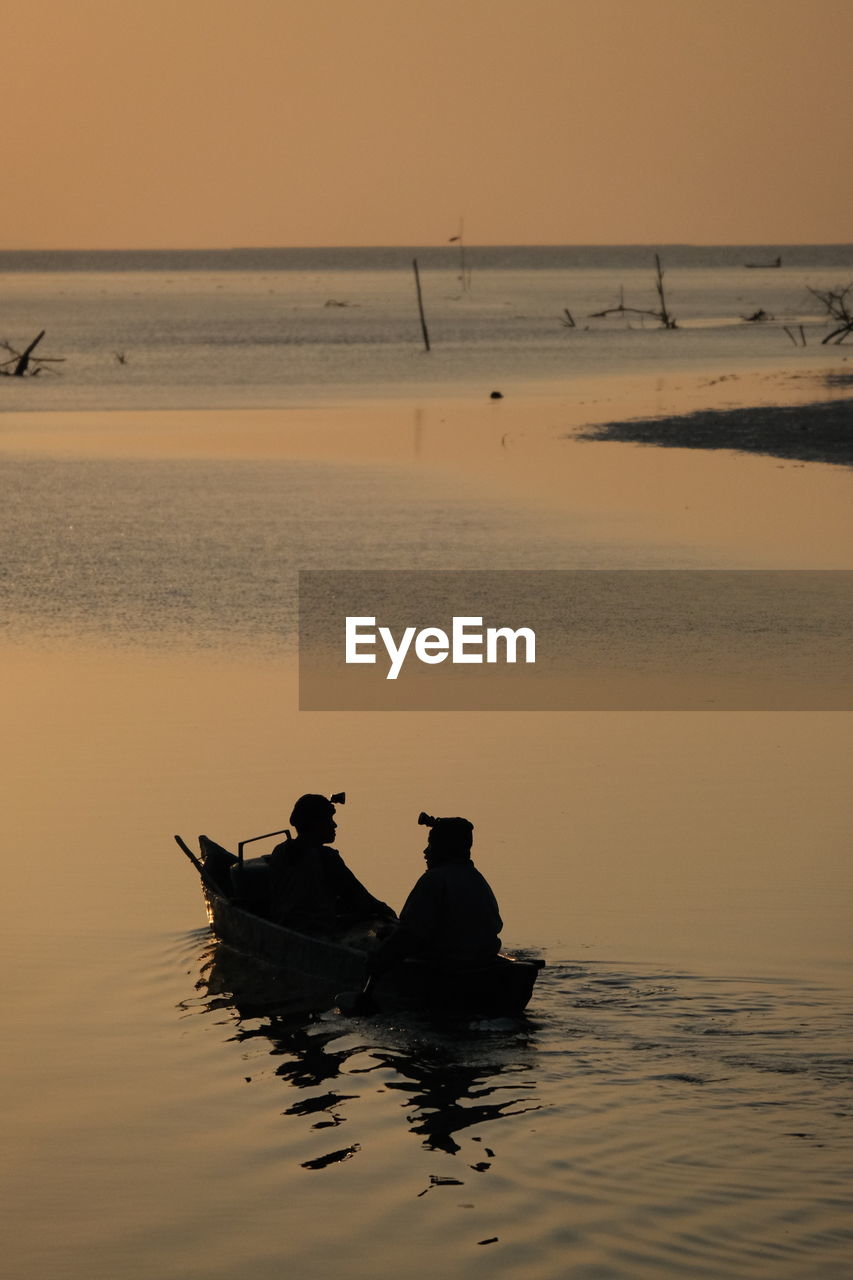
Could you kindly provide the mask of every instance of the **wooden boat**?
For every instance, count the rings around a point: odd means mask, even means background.
[[[336,939],[305,934],[271,921],[234,899],[230,883],[232,867],[240,866],[249,877],[262,871],[265,858],[242,861],[204,835],[199,837],[200,857],[178,835],[174,838],[200,874],[210,925],[223,944],[271,969],[311,984],[311,990],[331,998],[344,991],[350,996],[364,989],[368,978],[368,937],[360,947],[348,939]],[[406,961],[370,984],[370,1002],[379,1011],[423,1010],[436,1014],[494,1017],[520,1015],[528,1004],[543,961],[516,958],[502,954],[486,965],[475,969],[439,969],[431,965]]]

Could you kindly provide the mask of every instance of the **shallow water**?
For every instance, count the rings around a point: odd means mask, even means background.
[[[494,406],[447,400],[292,414],[14,414],[0,419],[0,567],[7,855],[0,944],[5,972],[4,1265],[16,1280],[274,1276],[521,1275],[548,1280],[635,1280],[662,1276],[821,1280],[853,1270],[851,1210],[850,762],[853,718],[843,713],[312,714],[296,712],[294,572],[303,567],[850,567],[849,471],[576,441],[578,427],[603,415],[660,412],[680,396],[750,398],[744,384],[684,389],[672,367],[652,390],[622,383]],[[227,844],[284,825],[294,795],[342,788],[351,796],[340,816],[340,849],[375,893],[398,906],[421,867],[417,811],[464,812],[477,823],[475,856],[501,900],[505,945],[546,958],[527,1020],[447,1027],[405,1018],[345,1019],[277,985],[272,991],[211,943],[195,873],[170,840],[204,830]]]
[[[197,254],[0,254],[5,339],[21,348],[43,328],[48,334],[36,354],[63,360],[36,378],[3,385],[3,407],[31,410],[254,407],[295,406],[337,396],[342,403],[391,394],[445,396],[450,385],[487,394],[493,387],[516,393],[527,383],[675,370],[723,373],[781,363],[796,368],[807,358],[831,362],[835,353],[819,344],[828,331],[810,287],[828,290],[846,282],[853,270],[853,247],[843,246],[788,246],[780,270],[746,270],[745,261],[773,261],[777,248],[662,246],[669,309],[680,328],[662,332],[653,316],[620,313],[596,319],[597,312],[620,305],[656,310],[654,248],[472,250],[471,290],[462,290],[454,254],[419,250],[432,351],[424,353],[411,267],[412,250],[270,251]],[[803,351],[783,329],[804,323],[809,347]],[[771,318],[765,323],[744,322],[761,308]],[[563,327],[566,307],[576,327]]]

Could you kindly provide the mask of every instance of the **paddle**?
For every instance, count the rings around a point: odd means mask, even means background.
[[[180,836],[176,834],[174,838],[179,847],[185,854],[193,864],[198,872],[204,884],[213,891],[221,894],[222,890],[211,877],[203,864]]]
[[[378,1006],[372,994],[372,990],[375,984],[375,976],[370,972],[360,991],[346,991],[338,993],[335,998],[338,1009],[345,1016],[370,1016],[379,1011]]]

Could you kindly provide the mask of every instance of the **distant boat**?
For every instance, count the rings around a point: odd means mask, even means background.
[[[782,260],[781,256],[778,256],[774,261],[762,263],[753,263],[749,262],[744,264],[746,268],[753,269],[767,269],[780,268],[782,264]]]

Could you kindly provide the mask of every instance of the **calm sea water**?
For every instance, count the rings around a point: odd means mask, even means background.
[[[462,287],[458,258],[449,250],[374,249],[119,253],[0,253],[0,292],[3,298],[3,336],[18,349],[44,328],[43,355],[65,359],[33,383],[4,385],[3,408],[261,407],[397,393],[445,394],[449,383],[467,388],[515,390],[524,384],[630,372],[723,370],[795,359],[797,351],[782,326],[805,323],[813,350],[827,330],[809,286],[828,289],[853,279],[853,246],[752,246],[717,248],[661,247],[669,309],[681,327],[664,333],[650,317],[620,314],[596,320],[590,314],[620,305],[653,310],[657,307],[653,247],[501,249],[470,249],[466,259],[466,287]],[[416,253],[422,265],[424,299],[433,346],[428,357],[423,350],[410,260]],[[744,264],[771,262],[782,256],[781,269],[748,269]],[[761,308],[771,318],[765,323],[744,323]],[[565,307],[571,311],[576,328],[563,327]]]
[[[678,332],[593,322],[588,333],[560,329],[559,315],[625,302],[653,306],[651,250],[479,251],[470,255],[472,290],[460,296],[454,258],[421,252],[436,348],[421,353],[406,250],[199,255],[2,255],[6,339],[18,342],[47,326],[50,351],[69,357],[60,374],[0,385],[2,408],[56,411],[0,417],[0,586],[7,852],[2,951],[6,974],[3,1264],[13,1277],[142,1278],[453,1276],[806,1280],[853,1275],[850,939],[853,886],[849,861],[851,717],[839,714],[300,715],[295,709],[293,573],[299,567],[849,566],[849,473],[844,469],[566,441],[530,406],[487,425],[445,398],[560,385],[567,404],[580,377],[656,370],[671,383],[691,370],[717,375],[801,358],[778,324],[744,325],[736,316],[757,306],[820,329],[804,285],[846,282],[851,250],[664,250]],[[476,858],[499,894],[507,947],[537,951],[548,961],[527,1020],[443,1028],[405,1018],[350,1021],[266,983],[211,942],[194,874],[170,841],[205,829],[226,843],[282,825],[298,792],[348,789],[340,848],[373,890],[398,906],[419,869],[418,810],[468,813],[477,823]],[[312,405],[297,440],[287,415],[266,415],[263,439],[250,407]],[[332,429],[324,400],[360,405],[321,449],[310,441]],[[384,434],[369,434],[383,413],[369,397],[408,401]],[[224,416],[125,410],[234,407]],[[741,264],[780,253],[784,267],[755,273]]]

